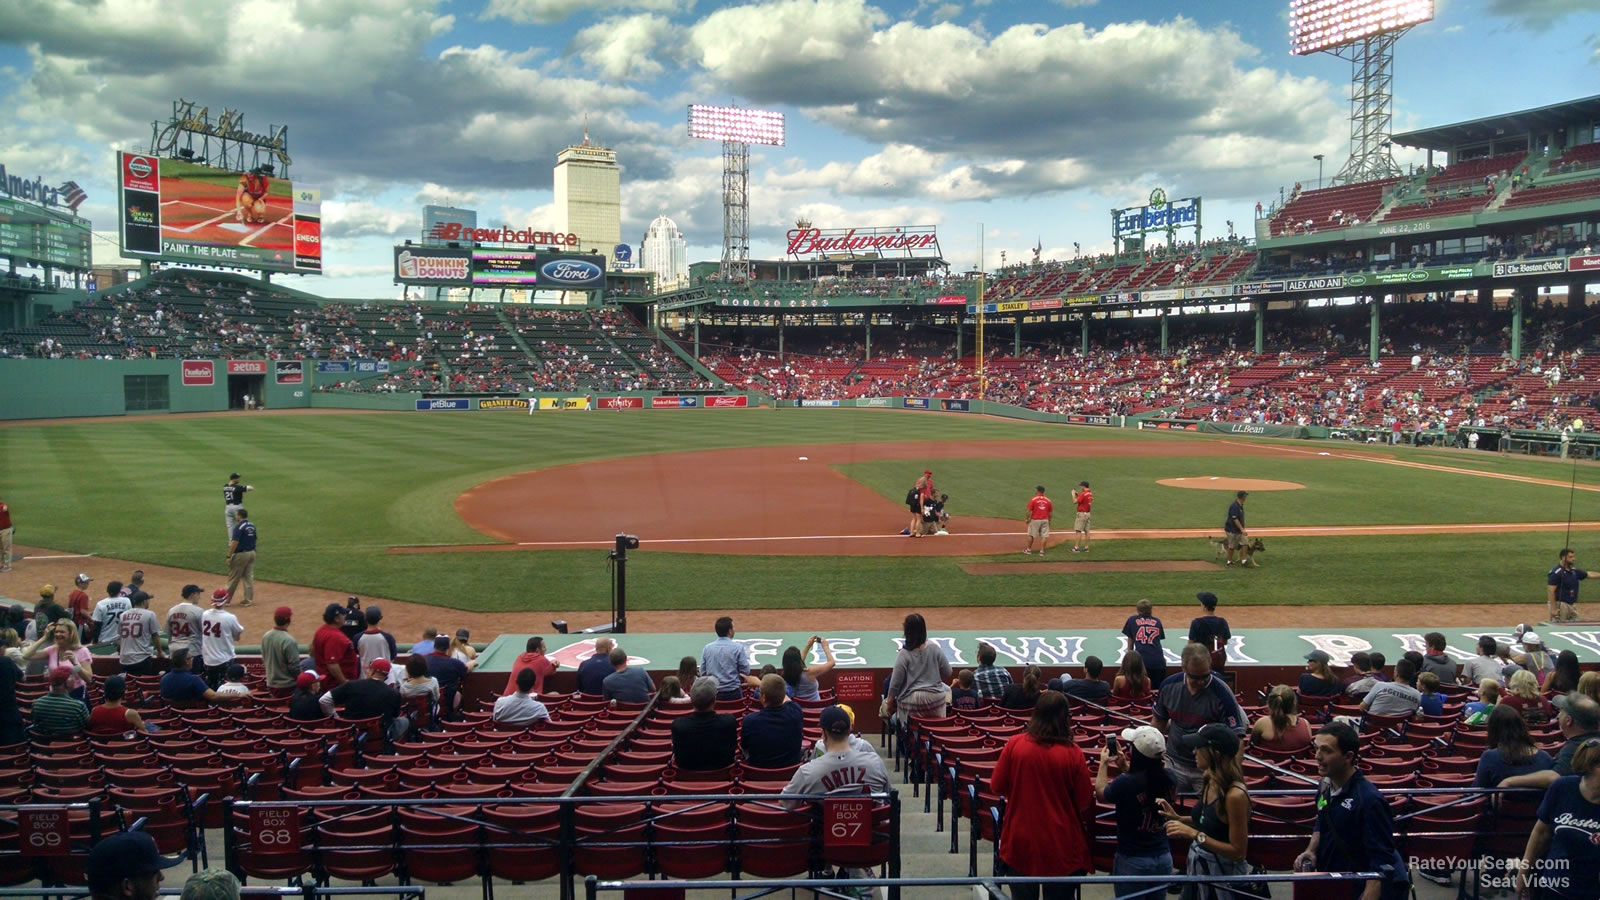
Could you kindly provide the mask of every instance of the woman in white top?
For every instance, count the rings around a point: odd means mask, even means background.
[[[661,701],[671,704],[680,705],[689,704],[692,699],[683,691],[680,679],[677,675],[670,675],[663,678],[659,690]]]
[[[23,650],[23,659],[28,660],[44,651],[48,672],[60,665],[72,666],[72,674],[68,682],[69,693],[81,701],[85,699],[87,692],[87,683],[93,679],[92,655],[88,649],[81,646],[76,629],[69,620],[62,619],[56,621],[42,636]]]
[[[467,628],[459,628],[449,647],[449,655],[471,667],[475,666],[477,652],[470,643],[470,634]]]

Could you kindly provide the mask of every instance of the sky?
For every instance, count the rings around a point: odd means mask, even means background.
[[[705,0],[6,0],[0,3],[0,159],[12,174],[77,181],[91,196],[79,213],[96,223],[95,260],[116,260],[115,151],[148,151],[152,120],[167,118],[177,97],[242,111],[250,131],[287,124],[295,183],[323,190],[325,276],[280,278],[281,282],[328,297],[393,297],[392,245],[419,233],[422,204],[447,203],[479,210],[479,225],[553,230],[552,171],[557,151],[583,137],[616,149],[621,163],[623,240],[637,248],[649,220],[664,213],[684,229],[691,262],[720,257],[720,146],[686,137],[686,105],[701,102],[775,109],[787,114],[787,145],[751,148],[752,257],[781,257],[786,230],[803,217],[818,227],[935,225],[945,257],[959,271],[977,266],[981,230],[987,269],[1041,250],[1046,259],[1111,249],[1110,209],[1141,205],[1157,186],[1173,198],[1201,196],[1206,238],[1252,230],[1253,206],[1295,182],[1331,177],[1348,156],[1348,62],[1326,55],[1289,54],[1287,0],[899,0],[770,0],[723,4]],[[1600,82],[1600,0],[1437,0],[1436,17],[1398,42],[1393,85],[1396,132],[1589,96]]]

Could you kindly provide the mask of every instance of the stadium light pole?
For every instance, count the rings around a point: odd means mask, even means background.
[[[742,281],[749,281],[749,144],[784,146],[786,136],[784,114],[779,112],[731,107],[691,104],[688,108],[688,135],[693,138],[721,141],[723,149],[722,195],[724,215],[724,228],[721,272],[724,278],[738,277]]]
[[[1322,188],[1323,174],[1323,168],[1324,154],[1319,153],[1314,155],[1314,159],[1318,162],[1319,166],[1318,189]]]
[[[1350,157],[1330,183],[1343,184],[1402,175],[1392,157],[1388,142],[1392,124],[1393,47],[1399,38],[1413,26],[1434,19],[1434,0],[1290,0],[1290,26],[1291,54],[1302,55],[1325,52],[1352,62]]]

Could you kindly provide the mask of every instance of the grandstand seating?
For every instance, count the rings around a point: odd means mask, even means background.
[[[1515,191],[1502,205],[1501,209],[1510,209],[1530,206],[1555,204],[1581,199],[1588,199],[1600,195],[1600,177],[1574,181],[1568,181],[1551,184],[1538,184]]]
[[[1591,168],[1600,163],[1600,142],[1592,142],[1572,147],[1550,161],[1547,171],[1559,173]]]
[[[1400,181],[1392,178],[1303,191],[1289,200],[1270,220],[1270,233],[1275,236],[1290,234],[1311,233],[1334,228],[1340,228],[1351,221],[1370,222],[1375,212],[1381,207],[1386,190]]]

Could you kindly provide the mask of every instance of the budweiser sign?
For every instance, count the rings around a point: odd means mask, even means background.
[[[858,254],[892,252],[901,252],[911,256],[915,251],[932,249],[937,254],[939,244],[934,226],[905,226],[906,227],[870,229],[836,229],[796,228],[788,232],[788,256],[799,257],[826,254]]]
[[[431,239],[446,241],[467,241],[479,243],[506,243],[528,245],[576,247],[580,241],[575,233],[562,233],[538,231],[527,229],[518,230],[509,227],[493,228],[475,228],[456,223],[438,223],[427,236]]]

